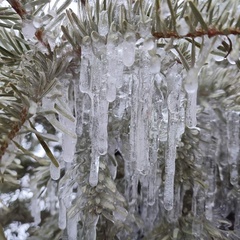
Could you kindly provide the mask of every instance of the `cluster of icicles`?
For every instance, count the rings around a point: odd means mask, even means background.
[[[171,210],[173,206],[174,178],[175,170],[176,148],[186,125],[190,127],[196,127],[196,103],[198,83],[198,73],[205,61],[211,46],[211,40],[206,37],[203,49],[195,66],[184,76],[182,65],[176,62],[165,69],[162,63],[169,56],[163,49],[157,48],[157,41],[143,31],[142,38],[136,40],[135,31],[127,31],[123,37],[120,33],[112,31],[108,35],[106,45],[99,32],[92,32],[91,36],[83,38],[80,74],[80,91],[85,94],[83,100],[83,116],[87,112],[91,118],[87,118],[91,133],[92,155],[89,182],[91,186],[96,186],[98,182],[99,157],[108,153],[108,134],[109,112],[109,104],[113,102],[115,117],[122,119],[125,110],[130,108],[129,140],[130,152],[125,154],[123,149],[119,149],[129,163],[129,169],[124,170],[134,173],[132,180],[139,175],[152,176],[150,183],[154,185],[154,180],[156,173],[156,163],[158,159],[159,141],[166,142],[165,167],[166,175],[164,195],[164,205],[167,210]],[[165,84],[167,89],[166,100],[161,89]],[[183,102],[187,98],[186,110]],[[81,133],[81,126],[78,126],[78,133]]]
[[[88,125],[91,141],[91,161],[89,179],[90,186],[94,187],[98,185],[100,157],[107,154],[112,148],[118,150],[122,155],[125,162],[125,177],[128,183],[125,195],[130,205],[136,203],[138,183],[140,182],[143,188],[147,188],[147,204],[153,207],[158,197],[159,188],[163,189],[163,203],[165,210],[172,210],[174,203],[174,185],[176,148],[186,127],[196,127],[196,102],[198,83],[198,73],[206,58],[212,41],[205,38],[205,50],[200,55],[195,67],[186,73],[181,65],[174,59],[173,54],[169,53],[162,49],[157,47],[157,42],[145,28],[141,33],[141,38],[137,39],[134,31],[130,30],[123,35],[113,30],[108,33],[106,44],[103,35],[107,35],[104,28],[99,33],[94,32],[89,36],[84,37],[82,41],[79,88],[82,99],[77,98],[76,103],[81,102],[81,107],[69,100],[69,88],[63,88],[61,106],[65,106],[65,111],[70,112],[76,106],[76,119],[60,115],[59,124],[54,115],[46,115],[49,121],[63,131],[62,144],[63,151],[61,157],[67,164],[73,161],[75,152],[76,138],[72,133],[76,132],[77,136],[81,137],[83,125]],[[121,121],[126,113],[130,114],[129,129],[129,134],[127,138],[121,139],[120,133],[116,133],[116,139],[110,139],[109,126],[113,117]],[[158,155],[160,141],[165,147],[165,182],[162,188],[159,176],[159,162]],[[66,226],[66,205],[60,200],[60,221],[59,225],[63,230]],[[51,164],[50,169],[52,178],[56,180],[60,177],[60,169]],[[54,108],[54,102],[46,98],[43,102],[49,109],[49,104]],[[74,219],[68,221],[68,228],[73,226]],[[109,141],[115,145],[109,147]],[[115,29],[112,25],[110,29]],[[187,102],[185,107],[186,98]]]
[[[174,188],[176,150],[186,126],[190,129],[196,129],[197,94],[198,84],[198,74],[206,59],[215,39],[204,38],[203,47],[194,66],[187,72],[183,68],[182,64],[176,61],[173,54],[157,47],[157,40],[151,37],[150,31],[140,31],[141,36],[138,40],[134,31],[130,30],[123,35],[116,31],[110,31],[106,39],[100,35],[106,35],[104,28],[102,33],[92,32],[91,36],[84,37],[82,41],[82,53],[80,67],[79,82],[78,89],[75,94],[80,90],[80,99],[75,95],[75,102],[69,100],[69,88],[63,88],[61,105],[71,113],[71,109],[76,108],[76,119],[59,115],[59,129],[65,126],[62,145],[63,150],[61,158],[67,163],[71,163],[74,159],[76,138],[71,132],[75,132],[79,138],[83,133],[83,125],[88,127],[91,145],[91,160],[89,178],[89,184],[93,187],[98,186],[99,176],[99,168],[101,156],[107,156],[108,153],[112,154],[116,150],[121,153],[124,160],[124,178],[128,184],[124,194],[129,204],[129,211],[134,211],[136,200],[138,196],[138,185],[140,181],[146,205],[142,207],[142,217],[147,219],[150,229],[157,213],[153,207],[158,205],[159,198],[163,199],[163,205],[173,218],[178,210],[174,206],[180,199],[180,188]],[[229,160],[232,167],[231,174],[232,182],[236,180],[237,172],[236,167],[237,157],[239,150],[239,121],[237,113],[230,113],[229,118],[230,123],[238,121],[234,129],[229,125],[227,132],[228,138],[232,140],[228,144],[233,153]],[[129,119],[128,126],[129,135],[124,135],[110,128],[114,117],[121,124],[127,115]],[[63,230],[66,226],[66,212],[72,202],[69,195],[69,206],[60,200],[60,219],[59,225]],[[159,157],[160,144],[164,149],[165,179],[163,184],[160,176]],[[67,224],[70,239],[75,239],[77,226],[76,217],[68,219]],[[60,176],[60,168],[56,168],[52,163],[50,168],[52,178],[57,180]],[[207,211],[208,219],[212,218],[211,206],[215,200],[210,198]],[[54,116],[48,115],[47,119],[57,127],[58,123]],[[194,231],[200,234],[201,230],[197,222]],[[214,192],[215,187],[209,184],[209,192]],[[196,198],[201,191],[196,188]],[[98,218],[94,219],[95,231]],[[208,172],[210,179],[215,173]],[[55,103],[47,101],[47,105]],[[113,179],[116,174],[112,173]],[[113,25],[110,29],[114,29]],[[213,168],[209,167],[209,171]]]
[[[163,191],[163,203],[165,210],[171,211],[174,205],[174,184],[176,149],[186,126],[195,128],[196,122],[196,101],[198,72],[204,61],[204,54],[208,54],[209,46],[206,46],[207,51],[200,56],[201,63],[193,68],[187,75],[182,65],[173,60],[174,56],[157,47],[157,41],[149,33],[143,32],[142,37],[137,40],[134,31],[129,30],[123,35],[113,31],[108,34],[107,41],[98,32],[92,32],[91,36],[84,37],[82,43],[82,54],[80,68],[80,76],[79,87],[82,99],[76,101],[82,105],[75,108],[80,108],[74,121],[63,116],[59,120],[62,125],[66,127],[62,143],[63,150],[62,157],[65,162],[71,162],[74,158],[76,139],[66,132],[66,130],[74,132],[75,126],[77,130],[77,136],[81,138],[83,125],[88,125],[91,140],[91,159],[89,179],[89,184],[93,187],[98,186],[100,158],[115,149],[121,153],[125,162],[124,166],[125,178],[128,184],[125,194],[130,205],[133,209],[138,195],[137,190],[139,182],[145,189],[147,205],[153,206],[157,200],[160,187]],[[113,118],[118,119],[120,124],[126,113],[130,115],[129,134],[126,139],[121,139],[121,133],[117,132],[114,140],[114,133],[110,133],[109,127]],[[159,176],[159,143],[165,146],[165,183],[161,185],[161,180]],[[62,221],[66,215],[66,206],[60,200],[60,227],[65,228],[66,220]],[[51,164],[51,174],[53,179],[60,178],[60,170]],[[76,218],[68,220],[68,227],[72,227]],[[69,102],[66,92],[63,102]],[[155,214],[151,214],[153,219],[148,223],[152,224]],[[69,111],[74,106],[68,106]],[[73,230],[68,230],[71,234]],[[185,107],[186,98],[188,99]]]

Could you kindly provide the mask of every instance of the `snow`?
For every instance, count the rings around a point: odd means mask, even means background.
[[[39,201],[37,197],[37,194],[35,194],[31,200],[31,204],[30,207],[31,213],[34,219],[34,224],[37,226],[41,221],[41,213],[39,205]]]

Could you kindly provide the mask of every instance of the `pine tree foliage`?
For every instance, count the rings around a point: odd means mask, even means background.
[[[77,0],[75,9],[68,8],[72,0],[58,1],[7,0],[0,4],[0,192],[10,194],[22,188],[21,180],[23,176],[30,175],[30,188],[33,193],[31,200],[16,201],[11,205],[2,203],[0,211],[0,238],[5,239],[3,230],[12,222],[32,222],[29,239],[228,239],[240,239],[239,135],[240,87],[240,53],[240,0],[207,1],[195,0],[180,1],[174,0],[130,0],[126,1],[96,0]],[[116,100],[111,99],[107,105],[101,105],[100,116],[104,119],[107,108],[107,144],[98,134],[99,129],[91,122],[103,123],[91,114],[94,97],[100,94],[98,90],[105,91],[101,84],[101,71],[106,71],[110,58],[106,53],[110,41],[113,45],[113,54],[123,54],[114,50],[127,42],[122,51],[128,51],[132,41],[136,50],[136,61],[133,68],[130,57],[115,60],[116,65],[124,63],[121,76],[110,72],[119,82]],[[130,148],[141,149],[128,139],[135,135],[140,138],[144,135],[134,130],[134,103],[140,95],[145,100],[150,98],[160,121],[156,120],[158,132],[152,130],[149,134],[149,160],[142,167],[137,159],[133,169],[130,160],[135,157]],[[143,68],[150,58],[149,72],[153,75],[153,98],[140,93],[149,90],[144,84],[138,96],[134,88],[136,77],[126,79],[131,72]],[[170,180],[172,165],[165,159],[174,155],[175,174]],[[41,158],[34,153],[40,144],[46,155]],[[87,83],[82,80],[88,77],[92,79],[90,95]],[[176,145],[169,145],[168,141],[173,131]],[[154,129],[154,123],[139,122],[144,126]],[[45,210],[39,211],[39,201],[44,202]],[[177,106],[171,103],[172,96],[178,99]],[[169,200],[166,196],[172,191],[174,197]],[[165,188],[173,179],[174,187]],[[99,146],[94,139],[102,140],[103,145]],[[141,56],[146,47],[148,55]],[[177,128],[172,131],[169,122]],[[98,70],[92,71],[94,63]],[[101,97],[96,101],[105,103]],[[12,214],[22,208],[18,215]],[[43,131],[37,130],[41,124]],[[123,110],[118,106],[125,105]]]

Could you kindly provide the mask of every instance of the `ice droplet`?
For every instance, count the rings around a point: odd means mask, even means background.
[[[160,72],[161,64],[160,58],[156,55],[152,57],[151,56],[150,63],[150,69],[151,73],[155,74]]]
[[[143,45],[144,49],[149,50],[153,49],[154,47],[154,40],[152,38],[148,38],[144,41]]]
[[[35,28],[32,20],[24,20],[22,24],[23,24],[22,26],[22,30],[23,36],[27,39],[33,39],[35,35],[36,30]]]
[[[50,165],[50,170],[51,178],[54,180],[58,180],[60,177],[60,167],[56,167],[52,162]]]
[[[36,16],[35,16],[33,20],[33,26],[36,28],[40,28],[42,26],[43,22],[43,18]]]

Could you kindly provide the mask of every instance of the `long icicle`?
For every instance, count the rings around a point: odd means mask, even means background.
[[[166,175],[164,193],[164,206],[166,210],[170,210],[173,208],[174,198],[174,188],[175,166],[176,153],[177,141],[177,136],[178,128],[181,127],[180,120],[180,96],[182,84],[182,78],[178,71],[178,66],[174,65],[171,69],[168,70],[167,77],[168,97],[167,101],[168,113],[168,133],[166,146],[165,163],[165,171]]]
[[[238,164],[239,158],[239,144],[240,146],[239,137],[239,113],[232,111],[227,114],[227,142],[228,156],[228,160],[230,167],[230,181],[233,186],[237,186],[239,177],[238,174],[239,162]]]
[[[187,93],[187,97],[186,116],[186,125],[189,127],[195,127],[197,123],[196,115],[197,113],[197,100],[198,80],[198,76],[199,72],[204,64],[215,41],[215,39],[211,39],[207,37],[204,38],[204,39],[202,48],[197,61],[194,67],[190,69],[186,77],[184,86]]]

